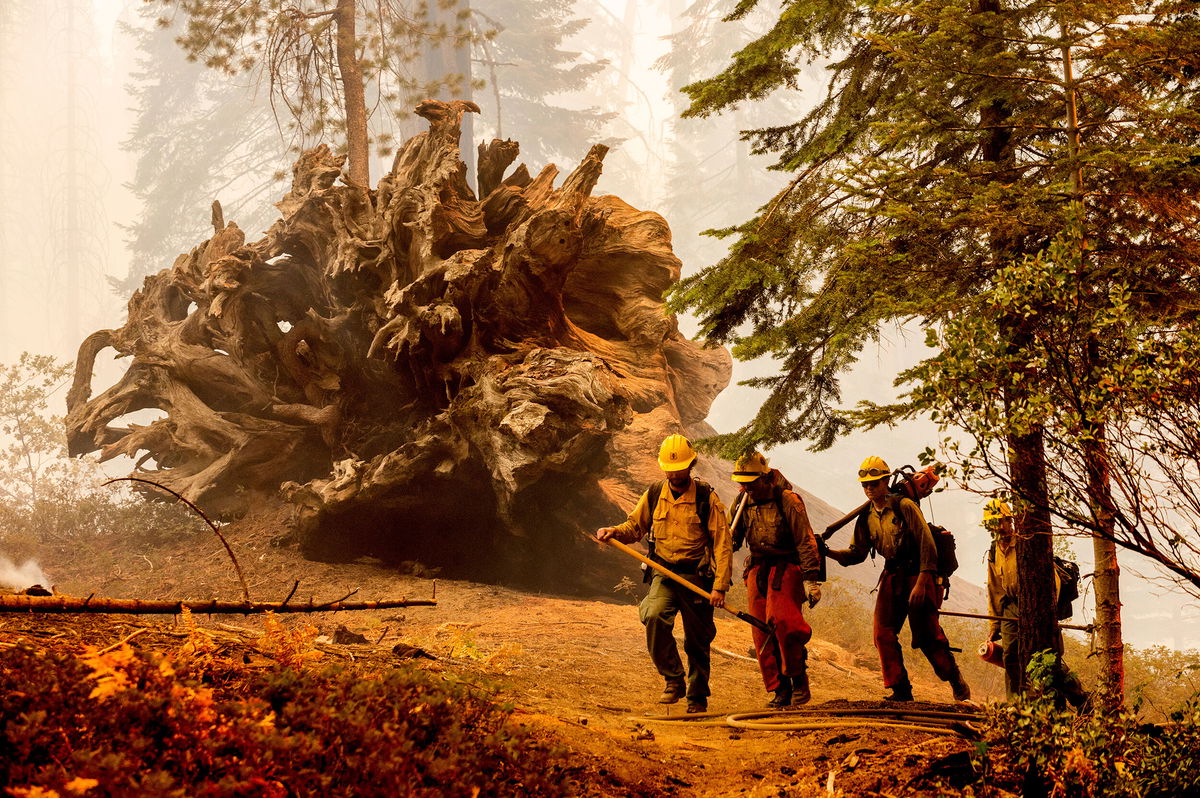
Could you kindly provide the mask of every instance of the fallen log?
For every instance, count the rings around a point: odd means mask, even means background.
[[[382,609],[416,606],[437,606],[436,600],[410,600],[406,599],[362,602],[335,601],[317,604],[311,600],[307,603],[289,604],[285,602],[259,602],[151,600],[58,596],[0,595],[0,612],[55,613],[161,614],[180,614],[185,608],[193,613],[210,614],[240,614],[245,615],[268,612],[289,613],[329,612]]]

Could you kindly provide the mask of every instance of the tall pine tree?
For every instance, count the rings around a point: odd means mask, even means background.
[[[979,308],[976,298],[993,290],[996,273],[1040,252],[1071,226],[1072,209],[1082,205],[1089,269],[1137,275],[1138,291],[1159,296],[1197,265],[1188,222],[1195,210],[1177,195],[1194,189],[1196,74],[1187,63],[1195,54],[1196,24],[1190,5],[1177,2],[1016,2],[1012,0],[914,0],[910,2],[797,2],[786,3],[773,29],[735,54],[731,65],[717,77],[687,86],[693,115],[706,115],[795,86],[804,63],[832,55],[828,91],[811,113],[794,123],[756,130],[750,140],[796,177],[758,216],[725,233],[736,238],[730,255],[683,285],[676,302],[699,311],[709,337],[732,342],[739,358],[772,355],[781,360],[781,374],[758,381],[772,392],[753,422],[720,440],[730,451],[804,438],[826,447],[851,424],[840,403],[838,376],[887,325],[913,318],[934,329]],[[998,349],[1012,370],[997,380],[1005,460],[997,464],[1026,510],[1019,521],[1023,659],[1053,643],[1050,569],[1051,494],[1045,457],[1047,414],[1032,411],[1045,401],[1040,361],[1021,358],[1037,338],[1043,311],[1029,303],[1008,306],[993,320]],[[909,408],[876,408],[858,418],[869,423]],[[732,16],[745,15],[758,3],[742,0]]]

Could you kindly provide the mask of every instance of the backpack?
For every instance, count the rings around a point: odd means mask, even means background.
[[[732,537],[733,551],[738,551],[744,543],[747,530],[747,523],[739,523],[735,526],[731,520],[730,529]],[[786,519],[783,498],[783,493],[791,489],[785,488],[774,492],[771,499],[777,510],[780,519]],[[733,512],[739,501],[749,503],[749,495],[740,493],[730,508],[730,512]]]
[[[939,524],[927,523],[937,548],[938,558],[938,575],[947,579],[958,569],[959,565],[956,553],[956,541],[953,533]]]
[[[1059,578],[1059,589],[1055,612],[1056,620],[1065,620],[1073,615],[1073,601],[1079,597],[1080,568],[1076,562],[1054,555],[1052,559],[1055,570]],[[993,562],[995,558],[996,544],[993,540],[988,555],[988,561]]]
[[[916,472],[912,466],[905,465],[896,470],[889,492],[894,496],[909,499],[919,506],[921,499],[931,495],[940,478],[936,472],[936,466],[928,466]],[[956,541],[952,532],[939,525],[927,522],[937,548],[938,558],[937,574],[947,580],[959,567],[956,551]],[[902,518],[899,511],[899,502],[897,498],[893,503],[893,511],[898,519]]]
[[[696,486],[696,507],[702,529],[707,530],[711,506],[711,497],[714,489],[709,484],[698,479],[694,479]],[[652,519],[666,481],[662,480],[655,483],[647,489],[648,508]],[[652,530],[647,538],[648,555],[651,559],[655,559],[655,540]],[[651,579],[654,571],[646,565],[642,564],[643,582],[648,583]]]
[[[1059,590],[1056,608],[1056,620],[1065,620],[1073,615],[1072,603],[1079,595],[1080,570],[1078,563],[1054,555],[1053,560],[1056,571],[1059,577]]]

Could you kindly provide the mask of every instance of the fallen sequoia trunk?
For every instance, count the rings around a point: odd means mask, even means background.
[[[661,298],[681,273],[664,219],[609,196],[592,196],[607,148],[597,144],[556,189],[557,168],[548,165],[534,178],[522,163],[503,177],[518,155],[514,141],[479,146],[478,198],[469,186],[458,146],[461,117],[474,104],[427,102],[417,108],[431,128],[406,142],[374,191],[336,184],[343,161],[323,147],[306,152],[295,165],[292,188],[278,204],[282,217],[253,244],[214,207],[214,236],[154,276],[131,298],[124,327],[96,332],[82,343],[68,400],[68,435],[72,454],[99,451],[103,460],[125,454],[164,485],[218,516],[233,517],[281,493],[295,508],[296,534],[309,557],[346,560],[369,553],[391,561],[418,560],[453,575],[530,581],[561,588],[587,581],[607,588],[619,566],[579,534],[618,519],[654,477],[656,444],[668,433],[709,433],[703,419],[730,377],[731,361],[724,348],[703,349],[683,337]],[[91,398],[91,374],[98,353],[110,347],[131,363],[118,384]],[[166,414],[145,425],[123,417],[148,407]]]
[[[49,613],[157,614],[179,614],[185,609],[195,613],[212,614],[302,613],[370,610],[417,606],[437,606],[436,600],[410,600],[406,599],[362,602],[335,601],[322,604],[274,602],[252,602],[164,600],[148,600],[59,596],[0,595],[0,612]]]

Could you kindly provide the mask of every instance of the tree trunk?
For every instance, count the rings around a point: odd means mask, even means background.
[[[357,52],[356,21],[356,0],[338,0],[335,17],[336,23],[336,55],[341,78],[344,98],[348,160],[347,181],[365,189],[370,188],[368,134],[364,82]]]
[[[1007,440],[1011,482],[1016,498],[1024,505],[1016,520],[1019,618],[1018,633],[1022,674],[1034,653],[1055,647],[1058,631],[1056,627],[1051,528],[1049,514],[1043,429],[1036,427],[1026,431],[1010,433]],[[981,127],[989,131],[982,145],[982,159],[988,162],[1011,165],[1015,159],[1012,145],[1011,110],[1002,99],[997,99],[980,112]],[[1011,352],[1019,352],[1031,336],[1030,319],[1012,319],[1011,323],[1001,326]],[[1003,264],[1021,256],[1023,245],[1009,236],[997,234],[990,243],[996,263]],[[981,13],[1001,14],[1004,10],[1001,0],[978,0],[976,8]],[[1011,418],[1010,409],[1024,397],[1016,388],[1009,388],[1004,394],[1005,416]],[[980,46],[996,46],[994,42],[981,42]]]
[[[1124,672],[1119,571],[1114,534],[1115,503],[1112,496],[1105,425],[1092,424],[1084,445],[1084,457],[1087,474],[1087,491],[1093,516],[1098,528],[1092,535],[1095,564],[1094,582],[1095,596],[1095,621],[1098,633],[1099,675],[1099,690],[1103,705],[1110,709],[1118,709],[1124,701]],[[1095,356],[1095,341],[1089,341],[1089,356]]]
[[[458,91],[452,92],[444,85],[429,99],[445,101],[457,100],[472,101],[473,91],[471,84],[472,78],[471,45],[470,41],[460,42],[454,33],[466,24],[460,15],[470,14],[470,0],[456,0],[450,7],[444,7],[442,3],[429,3],[427,13],[428,22],[434,30],[445,28],[448,36],[442,41],[432,41],[425,47],[425,81],[430,84],[445,84],[449,76],[456,75],[461,82]],[[473,116],[465,115],[462,121],[460,146],[461,156],[467,168],[468,181],[474,179],[476,173]],[[475,185],[476,193],[481,200],[486,194]]]
[[[1095,565],[1094,576],[1096,620],[1099,641],[1100,671],[1099,686],[1103,704],[1114,711],[1124,703],[1123,642],[1120,611],[1119,574],[1114,533],[1115,504],[1112,493],[1105,423],[1085,418],[1083,452],[1089,502],[1097,528],[1092,534]],[[1068,154],[1071,160],[1072,194],[1082,211],[1084,201],[1082,166],[1080,160],[1080,136],[1076,83],[1068,28],[1064,25],[1061,32],[1063,42],[1062,53],[1067,119]],[[1093,386],[1097,382],[1092,378],[1099,359],[1099,344],[1093,332],[1086,342],[1082,372]],[[1084,237],[1087,231],[1081,231],[1079,279],[1086,279],[1087,246]]]
[[[1009,437],[1010,465],[1014,490],[1023,507],[1023,512],[1018,512],[1016,527],[1016,553],[1018,577],[1018,634],[1023,688],[1029,687],[1024,673],[1033,655],[1038,652],[1057,649],[1056,600],[1054,593],[1053,544],[1048,503],[1043,430],[1037,428],[1029,432]]]

